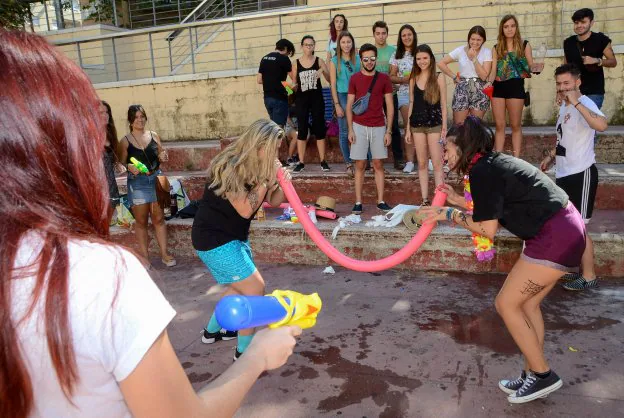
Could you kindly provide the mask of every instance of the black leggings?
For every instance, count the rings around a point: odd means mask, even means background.
[[[326,134],[326,127],[324,118],[325,106],[321,90],[314,90],[307,93],[299,93],[295,103],[298,126],[298,140],[307,140],[308,136],[308,131],[315,136],[317,140],[321,140],[325,138]],[[311,114],[312,120],[311,126],[309,120]]]

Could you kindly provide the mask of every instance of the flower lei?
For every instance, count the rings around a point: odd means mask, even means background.
[[[496,251],[494,248],[492,240],[486,237],[476,233],[472,233],[472,240],[475,248],[474,251],[478,261],[482,262],[492,260]],[[472,215],[474,208],[474,202],[472,197],[468,173],[464,177],[464,197],[466,202],[467,214]],[[483,155],[482,153],[477,153],[472,159],[468,171],[469,172],[474,165]]]

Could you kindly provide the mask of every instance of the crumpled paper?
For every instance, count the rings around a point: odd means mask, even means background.
[[[322,273],[325,274],[335,274],[335,271],[332,266],[329,266],[325,268]]]

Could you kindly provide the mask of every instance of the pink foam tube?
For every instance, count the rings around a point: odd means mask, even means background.
[[[304,206],[304,209],[308,211],[314,211],[316,215],[316,216],[331,219],[336,219],[337,216],[335,212],[323,210],[320,210],[313,207],[308,207]],[[283,209],[288,207],[291,205],[288,203],[282,203],[278,206]],[[262,206],[264,208],[271,208],[274,206],[271,206],[268,202],[264,202]]]
[[[380,260],[368,261],[356,260],[345,255],[332,246],[330,242],[325,238],[314,224],[305,211],[305,209],[291,182],[285,179],[282,170],[278,170],[278,179],[287,199],[297,215],[301,224],[306,232],[315,243],[330,259],[346,268],[356,271],[367,272],[374,272],[386,270],[392,268],[408,259],[411,255],[417,251],[432,231],[435,224],[431,223],[425,224],[421,226],[416,234],[407,244],[407,245],[395,253]],[[434,206],[443,206],[446,200],[446,194],[441,191],[436,191],[432,204]]]

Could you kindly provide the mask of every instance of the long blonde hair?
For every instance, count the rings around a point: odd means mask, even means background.
[[[286,136],[281,127],[272,121],[265,119],[260,119],[251,124],[240,137],[233,142],[214,158],[208,170],[209,187],[213,189],[215,194],[225,198],[225,193],[235,194],[246,193],[252,188],[264,183],[271,184],[276,181],[276,161],[281,140]],[[263,156],[258,154],[263,149]]]
[[[513,15],[505,15],[500,22],[499,26],[497,42],[496,47],[496,52],[498,59],[502,59],[507,52],[507,43],[506,38],[504,34],[503,27],[506,22],[510,20],[514,21],[516,25],[516,30],[515,34],[513,38],[513,51],[518,59],[524,57],[525,53],[520,32],[519,24],[517,18]]]
[[[337,74],[340,74],[341,69],[343,65],[342,64],[342,50],[340,44],[341,39],[344,37],[349,37],[352,41],[352,48],[349,54],[348,60],[352,63],[355,69],[356,61],[356,48],[355,41],[353,36],[350,32],[342,30],[339,35],[337,39],[336,54],[337,60],[336,58],[337,68]]]
[[[429,72],[423,95],[426,102],[430,104],[437,104],[440,100],[440,88],[438,82],[438,75],[435,70],[436,68],[436,62],[435,57],[430,47],[426,44],[422,44],[416,47],[414,55],[414,63],[410,77],[414,79],[416,84],[418,78],[422,73],[422,69],[416,64],[416,55],[419,53],[427,53],[430,59]]]

